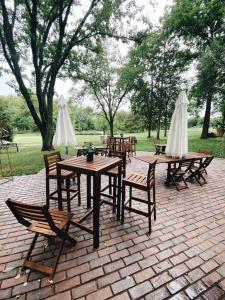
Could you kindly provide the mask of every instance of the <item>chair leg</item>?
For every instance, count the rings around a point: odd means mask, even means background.
[[[207,183],[207,182],[203,175],[201,174],[203,173],[199,173],[199,179],[200,181],[200,177],[203,181],[203,185],[201,182],[201,186],[202,186]]]
[[[171,177],[172,181],[176,188],[178,192],[179,190],[177,184],[174,178],[175,177],[171,175]]]
[[[112,185],[111,176],[109,176],[109,193],[111,196],[112,192]]]
[[[125,196],[126,188],[126,187],[124,183],[122,185],[122,201],[121,216],[121,224],[124,224],[124,207],[126,195]]]
[[[116,187],[117,183],[117,179],[116,176],[114,176],[113,181],[113,213],[117,212],[116,211],[116,199],[117,201],[116,197],[117,185]]]
[[[153,201],[154,209],[153,207],[154,211],[154,222],[156,219],[156,203],[155,190],[155,184],[153,187]]]
[[[129,186],[129,207],[132,207],[132,188],[133,187]]]
[[[69,227],[70,223],[68,223],[65,230],[65,234],[61,237],[62,239],[59,250],[56,260],[54,264],[52,272],[49,278],[50,282],[53,278],[58,264],[61,254],[61,252],[62,252],[66,237]]]
[[[48,179],[46,175],[46,205],[49,210],[50,203],[49,199],[50,201],[50,192],[49,187],[50,189],[49,182],[49,177]]]
[[[80,176],[82,175],[78,174],[77,175],[77,182],[78,196],[78,203],[79,207],[81,205],[81,201],[80,186]]]
[[[70,196],[70,179],[66,179],[66,192],[67,198],[66,196],[67,200],[67,208],[68,212],[71,212]]]
[[[150,190],[147,191],[148,201],[148,217],[149,229],[149,233],[150,235],[152,230],[151,225],[151,199]]]
[[[187,188],[189,188],[189,187],[185,179],[184,180],[184,176],[182,174],[181,178]]]
[[[24,261],[22,269],[25,267],[26,260],[27,261],[28,261],[34,248],[36,242],[39,235],[37,232],[36,234],[35,234],[30,247],[28,251],[27,255]]]

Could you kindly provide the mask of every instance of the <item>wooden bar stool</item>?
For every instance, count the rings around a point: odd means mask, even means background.
[[[46,179],[46,204],[49,209],[50,203],[50,199],[57,201],[58,199],[57,195],[58,191],[57,189],[52,192],[50,192],[50,180],[52,179],[57,180],[57,173],[56,166],[57,162],[63,161],[61,155],[59,151],[58,151],[43,155],[44,161],[45,161]],[[61,174],[63,183],[65,180],[65,185],[66,186],[61,189],[66,192],[66,198],[63,198],[62,201],[67,203],[67,208],[70,213],[71,209],[71,200],[77,196],[78,196],[78,205],[82,204],[81,203],[80,190],[80,175],[73,172],[72,171],[62,170],[62,174]],[[72,189],[71,186],[71,181],[72,179],[75,183],[75,177],[77,177],[77,189]]]
[[[119,168],[115,167],[104,173],[104,175],[108,177],[109,180],[107,185],[101,189],[101,195],[109,199],[109,200],[104,199],[102,202],[112,206],[113,208],[113,212],[115,213],[117,208],[117,219],[120,219],[120,208],[117,203],[118,193],[121,193],[121,186],[118,186],[118,182]],[[125,177],[126,173],[126,151],[109,150],[108,155],[110,157],[117,157],[121,159],[122,161],[122,177]],[[108,189],[108,194],[107,192]]]
[[[68,231],[73,214],[64,211],[60,211],[56,209],[48,210],[46,205],[42,206],[30,205],[9,199],[5,202],[20,224],[26,226],[28,231],[35,233],[33,240],[29,249],[27,255],[23,264],[23,268],[30,268],[49,275],[49,280],[52,280],[54,276],[63,248],[66,239],[74,245],[76,244],[76,241],[68,235]],[[35,262],[31,261],[30,257],[33,250],[36,242],[39,235],[42,235],[48,238],[55,238],[59,237],[61,240],[60,248],[53,267]]]
[[[124,211],[127,210],[147,217],[149,224],[149,234],[151,234],[152,229],[151,222],[151,218],[152,212],[154,215],[154,220],[156,220],[156,208],[155,185],[155,171],[156,159],[151,165],[150,163],[148,171],[147,176],[143,176],[138,174],[133,173],[128,175],[123,179],[122,188],[122,201],[121,222],[123,225],[124,221]],[[148,192],[147,193],[147,200],[136,197],[132,195],[133,188]],[[132,200],[142,203],[147,204],[147,212],[136,208],[132,207]],[[126,186],[130,187],[129,188],[129,197],[126,201]],[[152,201],[151,198],[151,190],[152,192]]]

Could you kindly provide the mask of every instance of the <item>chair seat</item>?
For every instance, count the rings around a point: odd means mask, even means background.
[[[56,226],[61,230],[63,229],[66,224],[70,221],[73,215],[73,214],[68,212],[62,211],[60,211],[56,209],[50,209],[49,212]],[[51,230],[51,229],[48,223],[46,222],[34,222],[26,229],[28,230],[37,233],[43,234],[49,236],[57,236],[57,233]]]
[[[176,175],[183,175],[187,172],[185,170],[174,168],[173,167],[170,171],[173,173],[176,173]]]
[[[61,176],[62,178],[66,178],[74,176],[74,172],[66,170],[61,170]],[[58,170],[54,169],[52,170],[48,173],[48,177],[57,178],[57,171]]]
[[[146,188],[148,187],[152,187],[154,183],[154,180],[151,181],[149,186],[147,186],[147,178],[148,177],[144,176],[138,174],[133,173],[129,174],[122,180],[127,184],[131,184],[134,185],[138,187],[142,187]]]
[[[116,168],[113,168],[109,170],[105,173],[105,175],[112,176],[118,175],[119,171],[118,172],[119,168],[118,167],[114,167]],[[124,168],[122,168],[122,174],[126,173],[125,172]]]

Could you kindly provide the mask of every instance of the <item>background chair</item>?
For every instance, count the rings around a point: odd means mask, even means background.
[[[58,151],[43,155],[44,160],[45,164],[46,176],[46,204],[49,209],[50,203],[50,199],[55,200],[59,198],[55,195],[59,192],[58,191],[57,189],[52,192],[50,192],[50,180],[52,179],[57,180],[57,173],[56,166],[57,162],[63,161],[61,155],[59,151]],[[78,196],[78,204],[79,206],[81,202],[80,193],[80,176],[78,173],[77,175],[73,172],[72,171],[62,170],[61,173],[62,180],[65,181],[66,185],[65,187],[62,187],[62,191],[66,191],[66,198],[62,198],[62,201],[67,203],[67,207],[68,211],[71,211],[71,200],[77,196]],[[75,177],[77,177],[77,189],[72,189],[71,186],[71,178],[75,183]],[[72,196],[69,194],[72,193]]]
[[[154,141],[155,151],[155,155],[164,154],[165,154],[165,150],[166,148],[165,144],[161,144],[161,143],[160,139],[155,139]]]
[[[197,163],[196,160],[192,165],[189,171],[190,174],[189,175],[186,180],[190,179],[190,180],[194,178],[198,182],[200,186],[202,186],[207,183],[207,182],[204,176],[203,177],[203,173],[205,173],[207,174],[206,168],[207,168],[213,159],[214,157],[212,156],[210,157],[208,157],[203,160],[199,159]]]
[[[135,136],[131,136],[130,138],[131,146],[131,152],[132,156],[135,155],[136,157],[136,150],[137,138]]]
[[[213,151],[203,149],[199,149],[198,152],[199,153],[205,154],[208,155],[213,155]],[[204,172],[207,174],[207,172],[205,168]],[[211,164],[212,159],[210,162]]]
[[[177,163],[174,163],[172,169],[169,165],[167,170],[169,179],[170,180],[171,180],[175,186],[178,192],[179,191],[188,188],[189,188],[185,178],[184,177],[185,174],[188,173],[192,166],[194,162],[194,160],[186,161],[188,160],[183,160]],[[184,183],[184,185],[182,185],[181,186],[180,181]]]
[[[45,273],[49,275],[49,280],[52,280],[54,276],[63,248],[66,239],[74,245],[76,244],[76,241],[68,235],[68,231],[73,214],[64,211],[60,211],[56,209],[48,210],[46,205],[42,206],[30,205],[24,203],[13,201],[9,199],[5,202],[20,224],[26,226],[28,231],[35,233],[33,240],[29,249],[27,255],[23,264],[23,268],[28,268],[36,270]],[[42,235],[49,238],[60,238],[61,242],[56,260],[53,267],[34,262],[30,258],[31,254],[39,235]]]
[[[155,168],[157,160],[152,164],[149,164],[149,168],[148,171],[147,176],[138,175],[133,173],[128,175],[123,179],[122,190],[122,201],[121,222],[123,225],[124,221],[124,211],[127,210],[144,216],[148,218],[149,228],[149,235],[152,230],[151,220],[152,212],[154,215],[154,220],[156,220],[156,208],[155,185]],[[133,189],[138,189],[147,192],[147,200],[135,197],[132,193]],[[132,200],[142,203],[147,204],[147,212],[136,208],[132,207]],[[126,201],[126,186],[130,187],[129,188],[129,197]],[[151,198],[151,190],[152,192],[152,201]]]

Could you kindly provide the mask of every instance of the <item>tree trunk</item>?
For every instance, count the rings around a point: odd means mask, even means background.
[[[114,120],[110,120],[109,124],[110,130],[110,136],[114,137],[113,136],[113,132],[114,130],[113,126],[114,128],[113,124],[114,126],[113,121]]]
[[[148,126],[148,134],[147,138],[149,139],[151,136],[151,126]]]
[[[160,129],[161,121],[160,123],[161,117],[161,112],[159,115],[159,118],[157,126],[157,139],[160,139]]]
[[[167,116],[165,117],[164,126],[164,137],[168,136],[167,135],[168,124],[167,123]]]
[[[53,138],[54,134],[53,125],[48,124],[44,130],[43,128],[41,132],[42,140],[42,151],[47,151],[54,150],[53,143],[52,145],[53,141]]]
[[[167,135],[167,124],[165,124],[164,133],[164,137],[168,136]]]
[[[205,115],[204,118],[203,127],[202,131],[201,138],[206,138],[208,137],[210,120],[211,108],[211,101],[212,103],[211,95],[208,95],[206,105]]]

